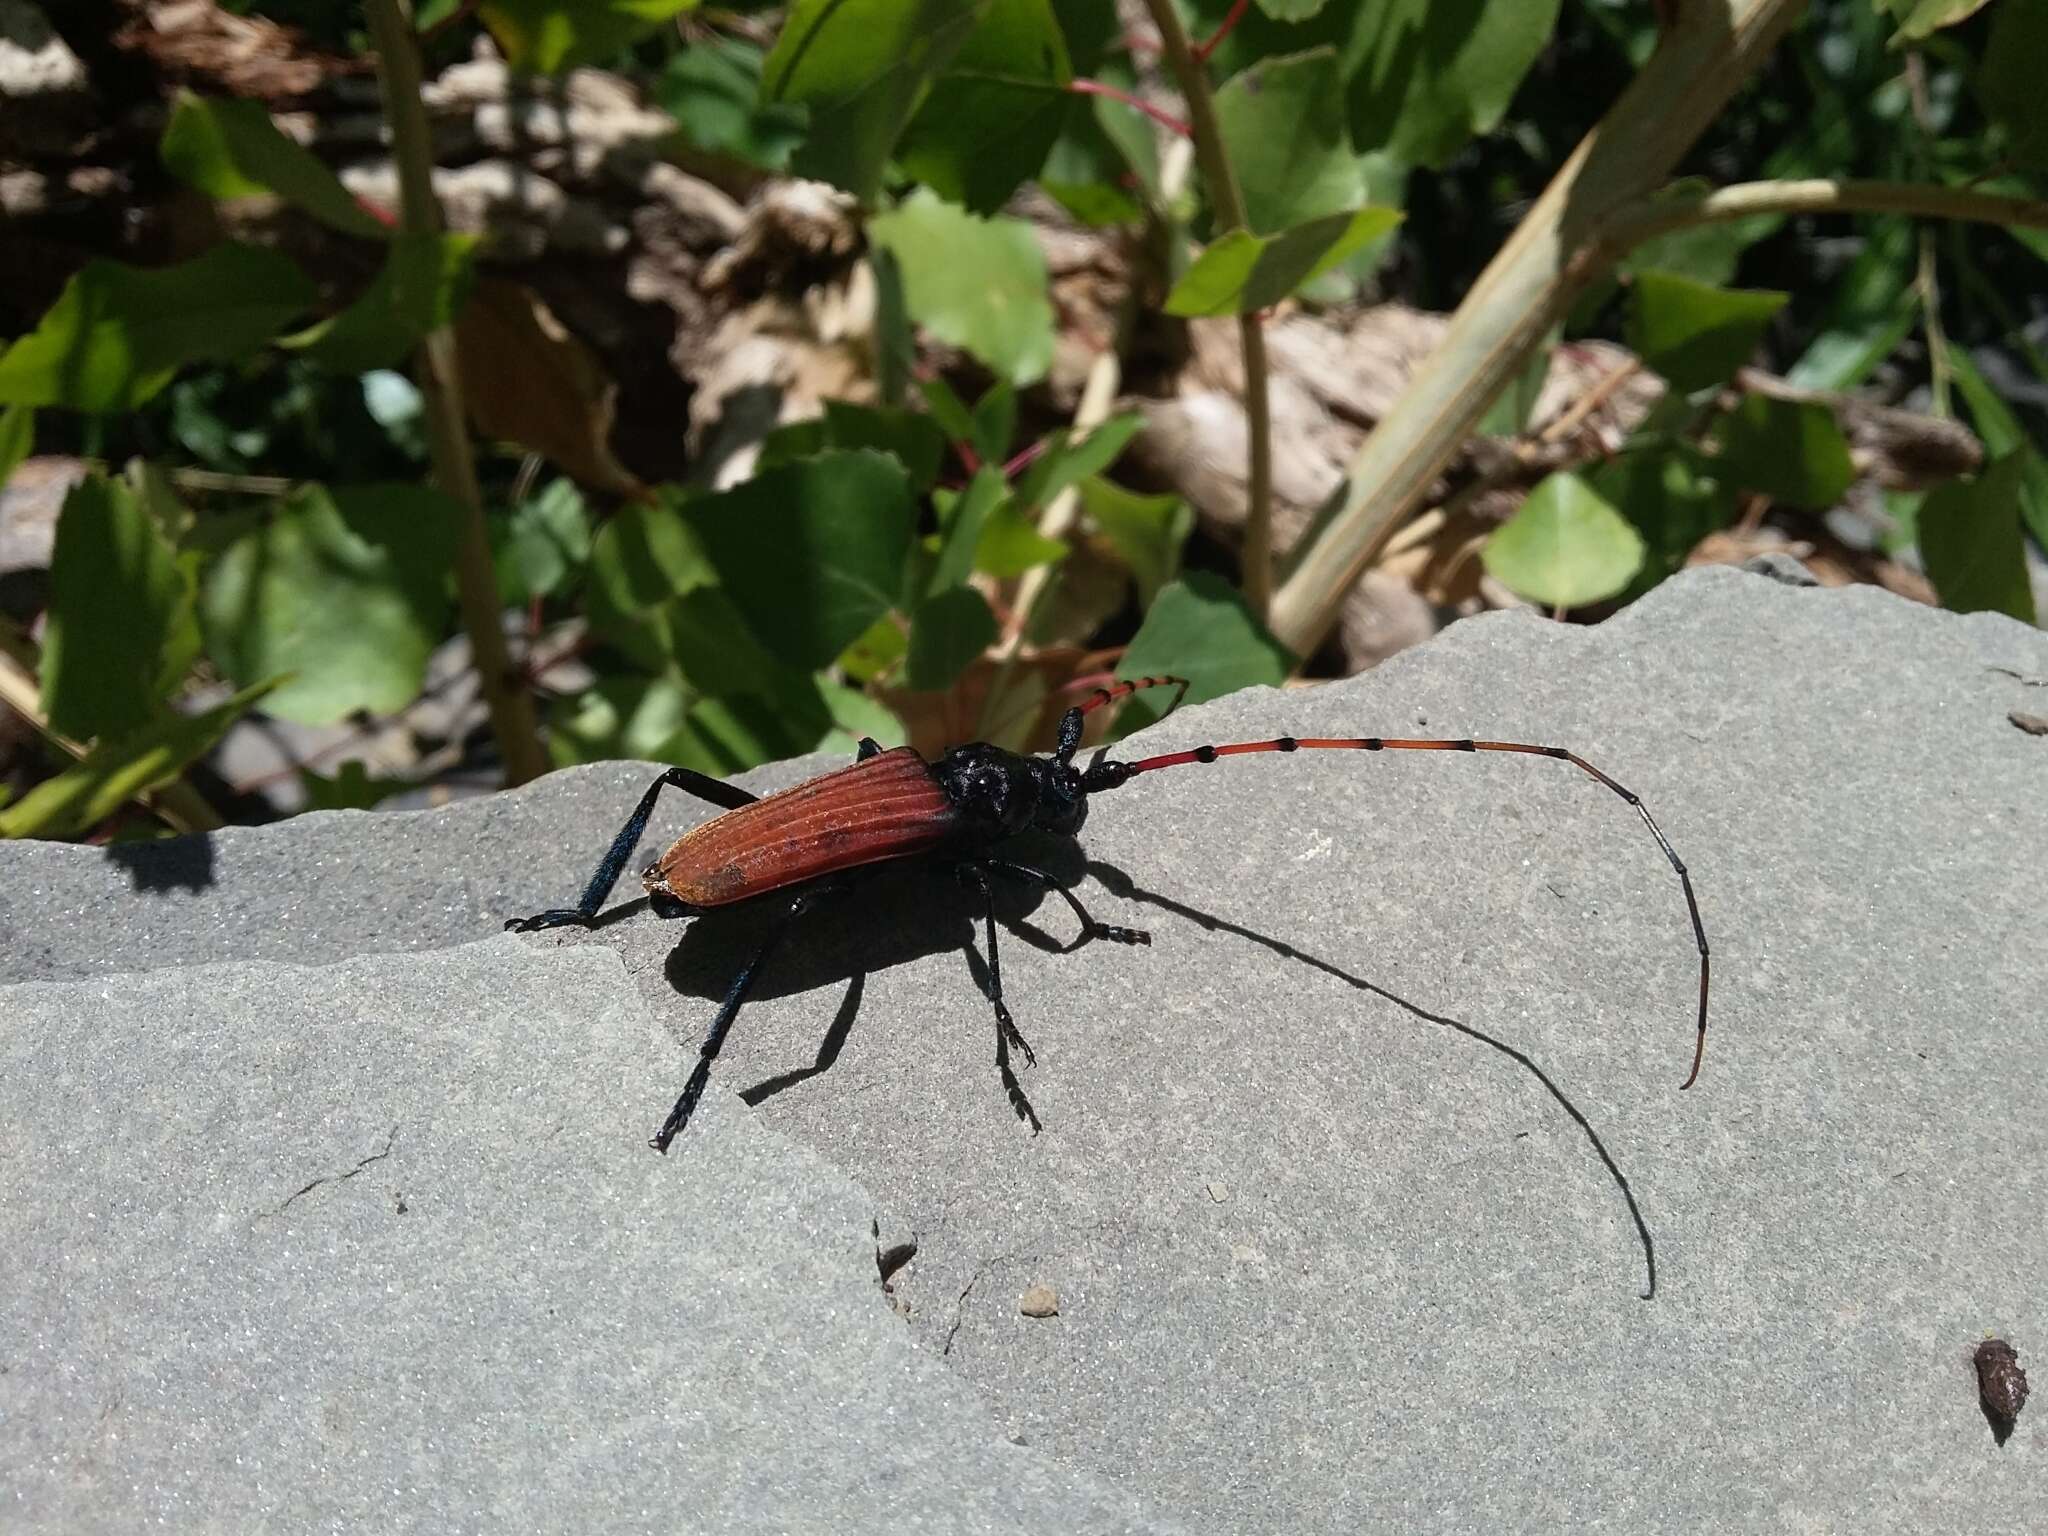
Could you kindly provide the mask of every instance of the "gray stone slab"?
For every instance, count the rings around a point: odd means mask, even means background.
[[[648,1152],[637,1119],[660,1112],[668,1047],[611,955],[593,948],[543,955],[505,938],[433,956],[368,958],[325,970],[250,963],[0,992],[0,1530],[738,1532],[1156,1530],[1135,1496],[1007,1442],[972,1389],[911,1343],[880,1289],[869,1197],[849,1180],[722,1097],[707,1107],[698,1158],[665,1161]]]
[[[2029,1362],[2048,1346],[2046,958],[2033,936],[2048,829],[2048,744],[2008,723],[2048,676],[2048,639],[2008,620],[1935,614],[1871,590],[1803,590],[1729,570],[1688,574],[1596,630],[1507,615],[1473,622],[1342,686],[1239,695],[1166,721],[1136,751],[1266,735],[1469,734],[1571,746],[1642,795],[1693,870],[1715,952],[1715,1025],[1701,1084],[1683,1097],[1695,963],[1676,880],[1631,812],[1567,765],[1527,757],[1309,753],[1241,758],[1141,779],[1095,804],[1080,895],[1104,920],[1149,926],[1152,947],[1043,953],[1023,933],[1073,934],[1059,903],[1011,897],[1003,979],[1039,1062],[1020,1079],[1044,1131],[1028,1133],[995,1080],[992,1025],[967,955],[972,904],[951,884],[899,872],[809,922],[738,1023],[715,1080],[859,1181],[920,1249],[898,1280],[912,1335],[985,1393],[1012,1434],[1187,1513],[1206,1530],[1722,1529],[1736,1527],[2008,1528],[2039,1493],[2045,1418],[1994,1450],[1966,1358],[1986,1330],[2006,1334]],[[154,862],[193,855],[0,849],[17,974],[68,973],[242,952],[311,955],[451,943],[572,896],[648,770],[604,767],[429,817],[323,817],[216,839],[206,884],[178,890]],[[675,1040],[674,1091],[716,997],[761,930],[746,914],[672,926],[635,907],[597,932],[531,938],[536,949],[614,948]],[[1058,1292],[1056,1318],[1019,1314],[1035,1283]],[[678,801],[661,835],[705,814]],[[676,1155],[715,1159],[692,1134]]]

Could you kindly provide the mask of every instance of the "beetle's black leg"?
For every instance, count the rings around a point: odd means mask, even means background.
[[[575,908],[550,910],[505,922],[507,931],[529,932],[569,924],[588,925],[605,902],[644,832],[662,788],[675,787],[729,811],[754,802],[758,797],[738,786],[683,767],[673,767],[650,786],[604,856]]]
[[[864,737],[859,740],[856,762],[865,762],[874,757],[879,755],[883,750],[873,738]]]
[[[1150,945],[1151,937],[1148,931],[1105,924],[1093,919],[1070,890],[1045,871],[1009,860],[989,858],[980,861],[984,867],[1036,885],[1061,897],[1075,914],[1082,927],[1082,934],[1068,949],[1073,949],[1092,938],[1130,945]]]
[[[709,1073],[730,1027],[769,958],[795,921],[822,896],[836,892],[837,885],[815,887],[795,897],[754,954],[733,981],[707,1030],[696,1066],[684,1090],[649,1145],[664,1155],[671,1141],[685,1128],[707,1085]]]
[[[958,873],[963,882],[976,886],[986,900],[989,961],[989,981],[988,994],[995,1012],[999,1034],[1004,1041],[1023,1055],[1028,1066],[1035,1065],[1035,1053],[1018,1029],[1003,998],[993,888],[980,863],[958,865]]]

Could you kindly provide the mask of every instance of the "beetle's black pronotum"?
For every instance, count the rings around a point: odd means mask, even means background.
[[[685,917],[778,892],[786,903],[782,918],[734,979],[708,1029],[691,1079],[651,1144],[662,1152],[689,1121],[729,1028],[773,950],[796,917],[866,868],[917,854],[943,859],[980,892],[986,911],[991,999],[1001,1039],[1031,1062],[1035,1059],[1002,998],[992,876],[1021,880],[1061,896],[1083,924],[1084,936],[1129,944],[1149,943],[1148,933],[1095,922],[1073,894],[1043,871],[999,854],[1003,842],[1029,829],[1072,838],[1087,819],[1088,798],[1147,772],[1244,754],[1306,750],[1505,752],[1569,761],[1636,809],[1681,881],[1700,958],[1696,1050],[1684,1088],[1696,1081],[1703,1056],[1707,1018],[1709,947],[1687,870],[1638,796],[1584,759],[1562,748],[1479,739],[1289,738],[1200,747],[1123,762],[1099,753],[1087,767],[1074,766],[1087,713],[1143,688],[1189,686],[1182,678],[1150,677],[1101,689],[1065,713],[1050,757],[1027,757],[984,742],[957,747],[932,764],[908,746],[887,751],[865,739],[853,764],[767,798],[683,767],[671,768],[650,787],[602,859],[576,906],[509,921],[507,927],[521,932],[593,921],[644,832],[662,787],[678,787],[725,810],[686,834],[643,873],[652,909],[661,918]]]

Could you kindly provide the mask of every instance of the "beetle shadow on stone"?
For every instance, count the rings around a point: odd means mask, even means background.
[[[1534,1078],[1580,1130],[1623,1198],[1643,1251],[1647,1285],[1640,1299],[1655,1299],[1657,1276],[1654,1242],[1629,1182],[1587,1117],[1535,1060],[1510,1044],[1466,1022],[1430,1010],[1379,985],[1279,939],[1137,885],[1129,876],[1112,865],[1088,860],[1084,869],[1103,889],[1119,899],[1155,906],[1181,917],[1209,931],[1229,933],[1391,1003],[1422,1021],[1455,1031],[1502,1054]]]
[[[810,1064],[773,1075],[740,1090],[742,1099],[755,1106],[832,1068],[852,1032],[870,974],[948,951],[963,953],[987,1028],[994,1032],[982,897],[956,874],[953,859],[925,857],[858,871],[847,889],[798,918],[765,964],[747,1001],[751,1004],[844,984],[841,1003]],[[786,915],[787,891],[690,919],[664,962],[664,976],[677,994],[717,1006],[745,961],[757,952]],[[1011,878],[993,876],[991,880],[1002,941],[1018,940],[1046,953],[1069,953],[1092,941],[1083,932],[1066,939],[1031,920],[1049,903],[1052,928],[1076,927],[1059,895]],[[1069,888],[1084,880],[1085,864],[1079,849],[1069,840],[1032,836],[1004,845],[1000,855],[1034,866]],[[1037,1131],[1040,1124],[1010,1064],[1008,1046],[997,1032],[995,1056],[1003,1087],[1019,1117]],[[745,1008],[733,1027],[744,1028]]]
[[[145,894],[163,893],[175,890],[200,891],[216,883],[213,838],[204,832],[153,841],[108,844],[103,851],[107,861],[127,871],[134,892]]]

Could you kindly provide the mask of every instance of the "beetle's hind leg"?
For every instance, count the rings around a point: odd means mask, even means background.
[[[979,889],[985,900],[988,938],[988,979],[987,994],[993,1006],[997,1025],[996,1063],[1008,1098],[1018,1117],[1026,1122],[1035,1134],[1041,1129],[1041,1124],[1010,1066],[1009,1051],[1014,1048],[1023,1055],[1027,1066],[1035,1065],[1035,1053],[1017,1027],[1003,998],[993,886],[983,865],[987,860],[956,865],[956,875],[964,883]]]
[[[610,846],[574,908],[551,909],[530,916],[510,919],[504,924],[507,931],[530,932],[566,925],[589,926],[610,894],[618,878],[640,840],[663,787],[675,787],[728,811],[754,802],[758,798],[741,787],[686,768],[673,767],[651,785]],[[670,910],[657,915],[674,916],[687,914]]]

